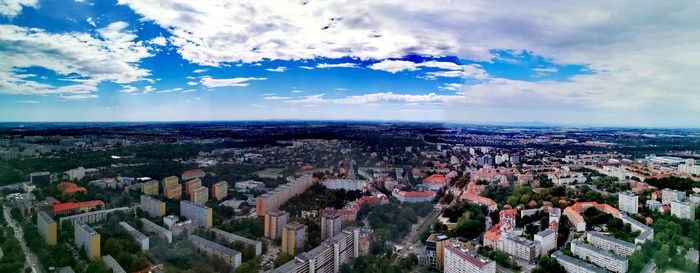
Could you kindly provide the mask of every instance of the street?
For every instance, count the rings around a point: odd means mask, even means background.
[[[15,232],[15,236],[18,240],[22,249],[25,254],[26,258],[27,258],[26,265],[32,268],[32,273],[44,273],[43,267],[41,265],[36,256],[27,246],[23,238],[23,231],[21,227],[11,217],[9,212],[11,208],[3,207],[4,216],[8,224],[13,228]]]

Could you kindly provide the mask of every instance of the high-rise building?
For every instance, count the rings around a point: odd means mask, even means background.
[[[192,191],[190,196],[190,200],[194,203],[202,205],[206,203],[209,199],[209,192],[207,188],[202,186],[197,188]]]
[[[444,259],[443,261],[445,273],[496,273],[496,263],[488,258],[478,255],[475,251],[471,251],[464,247],[458,241],[452,241],[445,244],[444,249]]]
[[[101,258],[101,259],[103,263],[106,266],[110,269],[112,273],[127,273],[118,263],[111,255],[106,255]]]
[[[182,196],[182,187],[180,184],[176,184],[174,185],[173,185],[164,189],[164,196],[169,199],[180,199]]]
[[[540,243],[529,240],[525,238],[513,235],[507,232],[503,232],[499,238],[497,242],[497,249],[502,251],[512,256],[526,261],[531,262],[538,258],[541,252],[541,247]]]
[[[638,196],[633,193],[630,191],[623,191],[625,192],[620,192],[618,196],[618,208],[622,211],[624,211],[633,214],[637,214],[638,212]]]
[[[680,201],[684,199],[685,197],[685,192],[673,190],[671,189],[663,189],[662,192],[662,205],[670,204],[671,202],[676,201]]]
[[[210,228],[213,224],[213,220],[212,209],[203,205],[197,204],[187,200],[180,200],[180,216],[184,217],[190,220],[196,221],[200,227]]]
[[[185,182],[184,186],[185,188],[185,194],[188,198],[189,197],[191,196],[193,191],[198,188],[202,186],[202,181],[199,179],[195,179]]]
[[[671,214],[679,218],[694,220],[695,216],[695,209],[697,205],[686,200],[682,201],[673,201],[669,204],[671,204]]]
[[[268,211],[278,209],[286,202],[293,197],[305,192],[313,183],[314,180],[311,174],[306,174],[286,184],[281,185],[273,190],[261,195],[256,198],[256,212],[258,216],[265,216]]]
[[[231,265],[234,269],[241,265],[241,253],[237,251],[200,237],[195,235],[189,235],[188,240],[192,242],[199,250],[203,251],[209,255],[217,257],[223,259],[227,264]]]
[[[48,245],[56,245],[57,241],[57,225],[55,221],[46,213],[42,211],[37,213],[37,225],[39,233]]]
[[[340,232],[342,225],[341,226],[342,220],[341,215],[337,213],[332,212],[321,215],[321,240],[325,240],[334,236]]]
[[[685,163],[678,166],[678,171],[681,172],[693,175],[700,175],[700,165],[696,165],[694,159],[686,159]]]
[[[143,194],[148,195],[158,195],[159,189],[159,184],[157,180],[150,180],[148,181],[143,183],[142,190]]]
[[[292,222],[287,224],[283,227],[282,234],[281,252],[294,256],[296,252],[295,250],[303,248],[307,238],[307,226],[296,222]]]
[[[282,228],[288,223],[289,213],[279,210],[272,210],[267,212],[264,219],[265,230],[264,231],[264,236],[271,239],[276,239],[281,237],[282,233]]]
[[[448,241],[448,237],[444,235],[440,234],[431,234],[428,238],[425,243],[425,247],[424,256],[420,257],[422,263],[430,265],[434,267],[439,270],[443,269],[444,255],[444,248]]]
[[[165,215],[166,207],[165,203],[159,200],[146,195],[140,195],[140,203],[141,209],[145,212],[151,217],[159,217]]]
[[[625,256],[629,256],[635,252],[636,250],[640,249],[640,245],[621,240],[608,236],[599,233],[594,231],[589,231],[586,235],[587,241],[592,245],[606,250],[611,251],[619,255]]]
[[[217,200],[221,200],[228,196],[228,183],[225,181],[221,181],[211,186],[211,195],[212,199]]]
[[[194,170],[189,170],[184,172],[181,174],[181,178],[183,181],[187,181],[193,179],[200,179],[205,177],[206,173],[201,169],[192,169]]]
[[[162,238],[163,239],[168,241],[168,243],[172,243],[172,232],[169,230],[157,224],[156,224],[145,218],[140,218],[143,228],[146,232],[151,232],[156,234]]]
[[[550,251],[556,249],[557,245],[557,232],[550,229],[546,229],[534,235],[534,241],[541,245],[541,252],[540,256],[544,256],[548,255]]]
[[[77,222],[74,227],[74,239],[77,249],[84,248],[87,256],[92,259],[98,259],[101,257],[100,252],[100,235],[89,226],[82,222]]]
[[[258,256],[262,254],[262,242],[254,240],[247,238],[215,228],[210,229],[214,234],[217,240],[222,240],[230,244],[237,242],[242,243],[247,246],[252,246],[255,250],[255,255]]]
[[[582,242],[577,240],[571,241],[571,250],[573,254],[581,259],[589,261],[598,266],[616,273],[623,273],[627,272],[628,266],[628,259],[625,257],[611,252]]]
[[[179,178],[176,176],[170,176],[163,179],[163,188],[164,190],[170,187],[177,185],[179,185]]]
[[[296,256],[293,260],[269,272],[270,273],[324,273],[339,272],[341,267],[359,256],[359,228],[347,228],[332,238],[324,241],[317,247],[309,251]]]

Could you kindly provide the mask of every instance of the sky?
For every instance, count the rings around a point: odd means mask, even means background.
[[[382,120],[499,124],[503,123],[534,122],[567,125],[666,127],[700,127],[700,1],[410,1],[388,0],[358,1],[248,1],[58,0],[0,0],[0,121],[189,121],[212,120]]]

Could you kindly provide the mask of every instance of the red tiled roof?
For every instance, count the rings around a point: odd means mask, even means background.
[[[413,191],[399,191],[398,194],[403,196],[406,197],[428,197],[433,196],[436,194],[434,192],[430,191],[419,192]]]
[[[447,182],[447,180],[445,176],[441,174],[434,174],[424,179],[423,182],[425,184],[446,184]]]
[[[57,185],[57,188],[63,192],[65,194],[70,194],[78,192],[84,192],[87,190],[83,187],[78,187],[75,183],[71,182],[62,182]]]

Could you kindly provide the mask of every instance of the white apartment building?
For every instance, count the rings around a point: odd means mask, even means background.
[[[545,229],[544,231],[539,232],[534,235],[534,241],[541,245],[541,250],[540,256],[546,256],[552,250],[556,249],[557,243],[557,232],[549,229]]]
[[[662,192],[662,205],[670,204],[671,202],[676,201],[680,201],[684,199],[685,199],[685,193],[681,191],[678,191],[670,189],[663,189]]]
[[[141,209],[145,212],[151,217],[159,217],[165,215],[165,203],[159,200],[149,196],[145,195],[140,195],[140,205]]]
[[[268,272],[271,273],[324,273],[339,272],[342,265],[350,262],[359,256],[359,228],[347,228],[332,238],[324,241],[317,247],[309,251],[296,256],[293,260],[283,265]]]
[[[684,200],[685,201],[672,201],[671,204],[671,214],[679,218],[694,220],[695,216],[695,209],[697,205],[688,201]]]
[[[507,232],[503,232],[499,238],[496,245],[498,249],[514,257],[528,262],[532,262],[536,260],[539,256],[541,252],[541,247],[540,243],[529,240],[525,238],[513,235]]]
[[[607,236],[594,231],[589,231],[586,236],[588,242],[592,245],[606,250],[611,251],[619,255],[626,256],[630,256],[634,252],[640,248],[640,246],[636,244],[614,238],[614,237]]]
[[[622,211],[627,212],[633,214],[637,214],[638,212],[638,196],[633,193],[630,191],[623,191],[625,192],[620,192],[618,196],[618,208]]]
[[[572,257],[565,255],[559,250],[551,255],[551,257],[555,258],[559,264],[563,266],[567,273],[608,273],[608,271],[593,265]]]
[[[679,165],[678,167],[678,171],[680,172],[689,174],[694,175],[700,175],[700,165],[695,165],[695,160],[693,159],[687,159],[684,164]]]
[[[187,200],[181,200],[180,205],[180,216],[184,217],[190,220],[196,221],[200,227],[211,228],[213,219],[212,216],[212,209],[203,205],[196,204]]]
[[[596,265],[603,268],[616,273],[623,273],[627,272],[628,266],[628,259],[625,257],[597,247],[576,240],[571,242],[571,250],[573,254],[583,260],[587,260]]]
[[[470,251],[457,242],[450,243],[447,243],[444,248],[444,273],[496,273],[496,263],[488,258],[478,255],[476,252]]]
[[[119,225],[126,230],[129,235],[138,243],[142,251],[146,251],[149,250],[149,238],[137,230],[127,223],[123,221],[119,223]]]

